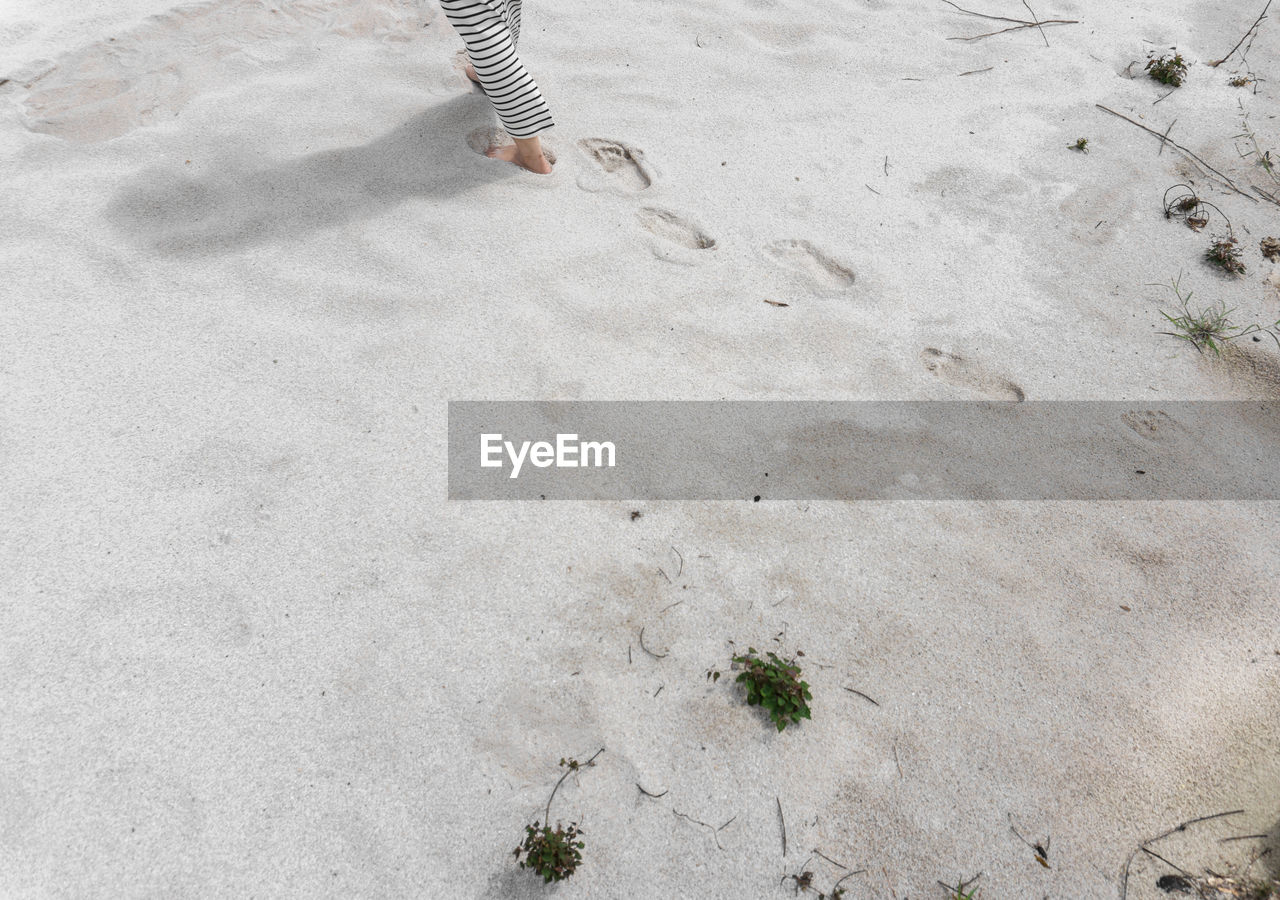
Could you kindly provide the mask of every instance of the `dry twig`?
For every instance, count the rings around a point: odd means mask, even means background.
[[[1142,842],[1127,858],[1122,874],[1122,880],[1120,900],[1127,900],[1127,889],[1132,861],[1139,852],[1145,852],[1150,854],[1149,845],[1177,833],[1184,831],[1191,825],[1202,822],[1243,813],[1242,809],[1230,811],[1199,817],[1186,821],[1154,837]]]
[[[781,830],[782,852],[785,859],[787,852],[787,841],[785,819],[779,798],[775,795],[775,803],[776,801],[779,817]]]
[[[1099,109],[1130,123],[1151,134],[1179,150],[1205,169],[1222,180],[1230,189],[1256,203],[1256,199],[1239,188],[1230,178],[1213,167],[1187,148],[1181,145],[1164,135],[1118,112],[1100,104],[1095,104]]]
[[[645,627],[641,627],[639,637],[639,642],[642,649],[648,654],[657,659],[665,658],[669,653],[669,651],[659,654],[648,649],[645,645],[643,640]]]
[[[719,844],[718,836],[719,832],[730,825],[736,819],[736,815],[718,828],[689,816],[676,810],[673,807],[673,813],[677,816],[707,828],[712,831],[717,848],[723,851],[723,846]]]
[[[1033,20],[1027,20],[986,14],[963,8],[951,0],[942,1],[963,13],[991,21],[1015,23],[1008,27],[996,31],[970,36],[952,37],[947,40],[974,41],[1008,32],[1031,28],[1038,28],[1048,47],[1048,41],[1044,34],[1044,25],[1054,25],[1079,24],[1079,20],[1047,19],[1042,21],[1023,0],[1024,5],[1032,15]]]
[[[1207,63],[1211,67],[1218,67],[1228,59],[1245,43],[1246,39],[1257,30],[1263,20],[1265,19],[1270,6],[1273,0],[1269,0],[1261,13],[1250,28],[1228,54],[1221,59]]]

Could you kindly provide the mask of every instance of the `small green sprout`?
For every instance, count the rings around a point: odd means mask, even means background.
[[[1145,69],[1153,79],[1161,83],[1175,87],[1180,87],[1183,83],[1188,70],[1181,53],[1171,56],[1164,55],[1148,60]]]
[[[811,715],[807,701],[812,699],[808,684],[800,679],[801,670],[794,660],[783,660],[771,651],[762,659],[754,648],[749,648],[746,654],[734,656],[732,662],[745,668],[735,679],[746,687],[748,706],[761,705],[767,710],[778,731],[783,731],[789,723],[798,724],[801,719],[810,719]]]
[[[948,900],[975,900],[978,896],[978,888],[973,886],[981,876],[981,872],[970,880],[959,880],[955,886],[950,885],[940,881],[937,883],[941,886],[948,892]]]

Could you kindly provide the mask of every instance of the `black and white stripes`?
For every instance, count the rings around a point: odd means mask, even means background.
[[[521,0],[439,0],[444,12],[465,43],[472,65],[506,132],[514,138],[528,138],[554,125],[550,112],[536,84],[516,54],[521,16]]]

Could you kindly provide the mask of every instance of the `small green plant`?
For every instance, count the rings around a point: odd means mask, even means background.
[[[1221,238],[1215,238],[1206,252],[1205,259],[1213,265],[1232,275],[1241,275],[1245,273],[1246,267],[1243,261],[1243,254],[1234,235],[1230,234]]]
[[[1172,280],[1172,287],[1181,307],[1180,314],[1175,316],[1161,310],[1161,314],[1176,330],[1172,332],[1160,332],[1192,344],[1201,353],[1207,348],[1216,356],[1220,356],[1227,342],[1252,334],[1265,333],[1271,336],[1280,349],[1280,321],[1266,328],[1256,323],[1247,326],[1237,326],[1231,322],[1230,315],[1233,311],[1220,301],[1195,313],[1191,312],[1190,303],[1193,293],[1188,291],[1184,296],[1180,288],[1180,277]]]
[[[1230,79],[1229,84],[1231,86],[1239,88],[1246,87],[1253,83],[1254,79],[1248,76],[1241,75]]]
[[[938,880],[938,882],[948,893],[948,900],[975,900],[978,896],[978,888],[972,886],[982,877],[981,873],[968,880],[959,880],[954,887]]]
[[[1078,138],[1074,144],[1068,145],[1069,149],[1072,149],[1082,153],[1089,153],[1088,149],[1089,139],[1084,137]]]
[[[585,843],[577,839],[582,834],[574,822],[566,829],[558,824],[554,831],[547,825],[541,826],[537,822],[526,827],[526,836],[523,844],[516,849],[516,857],[525,856],[519,863],[522,868],[531,868],[547,882],[565,880],[574,873],[581,861],[581,850]]]
[[[577,823],[571,822],[566,830],[558,821],[554,830],[550,826],[550,808],[555,795],[561,785],[568,776],[594,764],[594,760],[603,752],[603,747],[585,763],[580,763],[575,759],[561,759],[560,764],[565,770],[553,789],[547,803],[543,823],[538,821],[525,827],[525,840],[513,851],[521,868],[531,868],[548,883],[566,879],[573,875],[581,861],[581,851],[585,845],[580,839],[582,832]]]
[[[801,670],[794,659],[784,660],[771,651],[762,659],[754,648],[748,648],[748,653],[732,657],[732,663],[745,669],[735,679],[746,687],[748,706],[761,705],[767,710],[778,731],[783,731],[787,725],[811,718],[808,701],[812,699],[808,684],[800,679]]]
[[[1154,58],[1149,58],[1145,68],[1152,78],[1161,83],[1175,87],[1180,87],[1183,83],[1188,70],[1183,57],[1176,53],[1172,56],[1164,55]]]

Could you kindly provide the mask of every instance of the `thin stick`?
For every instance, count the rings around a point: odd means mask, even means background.
[[[1250,28],[1228,54],[1221,59],[1207,64],[1211,67],[1218,67],[1233,55],[1245,41],[1259,26],[1266,15],[1273,0],[1269,0],[1257,19]]]
[[[974,74],[978,74],[990,71],[995,67],[987,67],[982,69],[966,71],[958,74],[957,77],[963,77],[968,76]]]
[[[1044,30],[1041,24],[1039,23],[1037,14],[1031,8],[1026,0],[1022,0],[1024,7],[1031,13],[1032,19],[1036,21],[1037,26],[1045,43],[1046,47],[1050,46],[1047,37],[1044,33]]]
[[[1232,842],[1234,841],[1258,839],[1266,839],[1270,836],[1267,834],[1254,834],[1252,835],[1245,835],[1228,837],[1220,839],[1220,843]]]
[[[786,857],[787,853],[787,841],[785,819],[779,798],[775,796],[781,829],[781,836],[783,856]]]
[[[665,790],[661,793],[656,794],[648,791],[636,781],[636,786],[640,791],[644,795],[651,798],[660,798],[670,792],[669,789]]]
[[[986,14],[963,8],[950,0],[943,0],[943,2],[964,13],[989,20],[1016,23],[1024,25],[1033,25],[1036,23],[1030,23],[1024,20]]]
[[[832,859],[824,854],[819,849],[814,848],[812,852],[833,865],[837,866],[837,867],[846,871],[850,868]]]
[[[1274,194],[1269,193],[1255,185],[1251,185],[1253,190],[1265,199],[1274,204],[1280,205],[1280,197]]]
[[[1175,869],[1184,875],[1191,876],[1191,873],[1179,866],[1173,863],[1169,860],[1161,855],[1143,846],[1142,852],[1157,859]]]
[[[1031,21],[1007,17],[986,14],[963,8],[950,0],[942,0],[946,3],[962,13],[993,21],[1014,23],[1012,27],[996,31],[968,37],[953,37],[948,40],[956,40],[973,41],[1011,31],[1034,27],[1039,29],[1042,37],[1048,47],[1048,40],[1044,33],[1043,26],[1051,24],[1079,24],[1078,20],[1040,20],[1025,0],[1023,4],[1033,16]]]
[[[865,699],[879,708],[880,704],[877,701],[868,695],[862,692],[852,688],[844,687],[846,691],[857,695]]]
[[[665,658],[669,652],[660,654],[655,653],[646,647],[643,640],[644,634],[645,626],[642,626],[639,636],[639,641],[640,645],[644,651],[655,658],[660,659]]]
[[[844,880],[855,875],[867,873],[868,869],[858,869],[860,870],[849,871],[838,880],[835,883],[832,888],[833,895],[835,891]]]
[[[560,786],[570,773],[592,765],[597,757],[604,752],[605,748],[600,748],[586,763],[581,764],[576,767],[566,767],[566,770],[557,782],[549,798],[544,816],[544,825],[549,826],[549,810],[554,797]]]
[[[1147,852],[1148,845],[1185,830],[1188,826],[1202,822],[1243,813],[1242,809],[1228,811],[1195,818],[1184,822],[1158,835],[1143,842],[1128,855],[1122,874],[1122,887],[1120,900],[1127,900],[1127,889],[1132,861],[1140,851]]]
[[[718,828],[713,827],[709,824],[693,818],[685,814],[678,811],[673,808],[673,813],[677,816],[707,828],[712,831],[717,848],[723,851],[723,846],[719,844],[718,834],[736,819],[736,814],[729,820]]]
[[[677,573],[676,578],[679,578],[682,572],[684,563],[684,559],[682,554],[673,546],[671,546],[672,551],[676,553],[679,558],[680,565]]]
[[[893,750],[895,762],[900,779],[900,780],[904,778],[898,755],[897,745],[896,740],[893,745]]]
[[[1167,142],[1168,136],[1177,121],[1176,117],[1170,124],[1166,131],[1162,136],[1160,148],[1158,152],[1158,156],[1162,155],[1164,147]]]
[[[1046,20],[1038,22],[1029,22],[990,32],[972,36],[955,36],[947,38],[947,40],[966,41],[976,41],[984,38],[1019,30],[1047,25],[1079,24],[1078,20]]]
[[[1191,151],[1174,141],[1146,126],[1128,117],[1100,104],[1094,104],[1098,108],[1132,124],[1170,144],[1223,180],[1233,191],[1257,203],[1257,200],[1237,187],[1231,179],[1211,166]]]
[[[1143,846],[1149,845],[1165,838],[1173,834],[1184,831],[1188,826],[1202,822],[1245,813],[1244,809],[1232,810],[1191,819],[1155,837],[1144,842]]]

